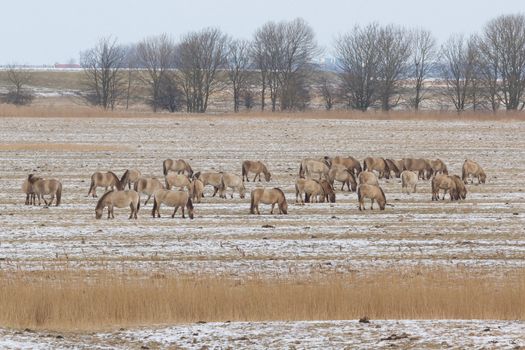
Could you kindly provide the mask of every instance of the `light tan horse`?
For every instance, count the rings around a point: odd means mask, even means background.
[[[135,191],[140,194],[144,194],[148,196],[144,204],[146,206],[152,196],[157,190],[165,188],[163,183],[159,179],[155,178],[151,178],[141,177],[135,182],[134,187]]]
[[[367,184],[377,186],[379,186],[379,184],[377,176],[373,172],[366,170],[368,171],[362,171],[359,176],[358,178],[359,182],[359,184]]]
[[[485,183],[486,181],[486,175],[484,171],[480,165],[476,162],[472,160],[468,159],[467,158],[464,162],[462,169],[462,179],[466,185],[469,179],[472,175],[471,183],[475,182],[474,181],[473,179],[475,176],[478,180],[478,184]]]
[[[203,196],[204,185],[203,185],[202,181],[198,179],[195,179],[191,182],[189,191],[191,199],[197,203],[201,203],[201,199]]]
[[[408,194],[412,193],[416,193],[416,189],[418,180],[418,174],[415,172],[407,170],[406,170],[401,173],[402,188],[402,192]]]
[[[440,158],[433,160],[428,160],[432,168],[434,175],[441,174],[449,175],[448,174],[448,170],[446,165]]]
[[[108,219],[114,218],[114,207],[121,208],[130,207],[131,211],[129,219],[137,219],[137,215],[140,208],[140,196],[136,191],[132,190],[122,190],[116,191],[112,190],[105,193],[99,200],[96,206],[95,211],[95,215],[96,219],[101,219],[103,211],[106,206],[108,209]]]
[[[228,188],[232,188],[231,199],[236,190],[239,194],[241,199],[245,199],[245,187],[242,178],[235,174],[229,173],[222,173],[221,185],[219,189],[219,196],[222,198],[226,198],[226,192]]]
[[[370,157],[368,157],[364,159],[363,164],[363,171],[367,170],[371,172],[375,170],[379,173],[379,178],[387,177],[385,178],[389,179],[390,177],[390,169],[387,163],[384,158]]]
[[[359,185],[357,193],[358,194],[359,210],[365,210],[364,200],[368,197],[371,201],[371,205],[370,210],[373,210],[373,206],[374,200],[378,203],[380,210],[384,210],[386,205],[386,198],[384,193],[381,187],[367,184]]]
[[[341,165],[348,169],[350,171],[356,176],[357,176],[361,173],[362,169],[360,162],[352,156],[346,157],[337,156],[332,159],[332,166],[335,165]]]
[[[385,159],[386,164],[388,165],[389,171],[389,176],[391,172],[394,172],[394,174],[396,178],[400,178],[402,170],[399,169],[398,164],[395,160],[391,159]]]
[[[342,183],[341,191],[345,191],[344,190],[345,183],[349,191],[355,192],[357,187],[356,178],[355,180],[354,172],[350,170],[343,165],[333,163],[328,174],[328,177],[331,185],[333,186],[335,180]]]
[[[173,172],[169,172],[165,177],[165,183],[166,189],[171,190],[173,186],[174,187],[179,188],[181,191],[184,187],[185,188],[189,191],[190,186],[191,182],[188,176],[187,176],[183,174],[178,174]]]
[[[166,177],[166,174],[167,176],[169,171],[173,171],[179,174],[185,173],[190,177],[194,176],[193,175],[193,171],[189,163],[186,161],[182,159],[175,160],[175,161],[171,159],[166,159],[163,163],[163,173]]]
[[[271,181],[271,174],[268,170],[265,164],[260,161],[253,161],[247,160],[242,163],[242,180],[246,179],[247,182],[249,182],[248,176],[250,172],[255,174],[255,178],[254,176],[253,182],[255,182],[257,177],[259,178],[259,181],[261,181],[261,177],[260,174],[263,173],[267,182]]]
[[[61,202],[62,188],[61,182],[55,179],[43,179],[39,177],[36,177],[32,174],[30,174],[27,179],[31,187],[31,190],[38,199],[38,205],[41,205],[41,199],[43,200],[46,206],[50,206],[56,198],[56,206],[59,206]],[[51,197],[49,201],[45,199],[44,195],[50,195]]]
[[[270,214],[272,214],[276,203],[278,206],[280,214],[287,214],[288,205],[284,194],[282,190],[278,188],[255,188],[251,193],[251,199],[250,214],[255,214],[256,213],[260,215],[259,207],[259,203],[271,205],[271,210]]]
[[[28,178],[26,178],[23,183],[21,188],[22,188],[23,193],[27,194],[26,195],[25,205],[36,205],[36,196],[33,190],[32,185]],[[36,181],[42,179],[33,175],[33,181]]]
[[[324,192],[322,187],[318,181],[312,179],[298,178],[295,183],[296,195],[296,199],[295,203],[299,203],[303,204],[306,202],[318,202],[320,196],[324,197]],[[304,199],[302,198],[304,194]]]
[[[91,179],[91,183],[89,191],[87,196],[92,195],[93,197],[97,197],[96,192],[96,187],[104,187],[106,192],[109,186],[113,191],[115,188],[120,191],[124,189],[119,179],[115,173],[110,171],[105,173],[100,172],[96,172],[92,174]]]
[[[125,186],[127,185],[129,190],[130,188],[131,190],[131,185],[136,183],[142,176],[140,171],[136,169],[127,169],[122,176],[120,180],[121,183],[123,188],[127,187]]]
[[[439,194],[440,190],[443,190],[443,196],[442,200],[444,200],[448,191],[451,201],[459,198],[458,194],[457,189],[456,181],[449,175],[440,174],[435,176],[432,180],[431,184],[432,194],[432,201],[439,201]]]
[[[214,192],[212,196],[213,198],[217,193],[222,185],[222,173],[220,172],[198,172],[195,174],[195,178],[200,180],[203,184],[204,187],[209,185],[213,187],[214,188]]]
[[[174,218],[177,211],[180,206],[182,213],[182,218],[185,218],[185,206],[188,210],[188,214],[191,220],[194,218],[194,209],[192,201],[188,192],[182,191],[172,191],[164,189],[156,191],[154,198],[154,203],[152,213],[152,217],[160,217],[160,207],[162,203],[170,207],[174,207],[173,213],[171,217]]]
[[[429,162],[425,159],[421,158],[403,158],[404,165],[404,169],[414,171],[418,173],[418,178],[425,179],[429,180],[433,175],[433,171],[432,167]]]
[[[318,180],[319,179],[323,178],[328,179],[329,165],[327,165],[328,160],[326,159],[317,160],[317,159],[306,158],[301,161],[300,166],[299,173],[299,177],[303,178],[305,177],[309,178],[313,178],[318,176]]]

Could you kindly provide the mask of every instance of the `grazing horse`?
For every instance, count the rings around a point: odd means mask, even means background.
[[[250,214],[256,214],[260,215],[259,207],[259,203],[267,204],[271,205],[271,210],[270,214],[272,214],[276,203],[278,206],[280,214],[287,214],[287,202],[284,194],[282,190],[278,188],[257,188],[251,191],[251,197]]]
[[[357,176],[361,173],[362,169],[360,162],[358,160],[351,156],[344,158],[346,157],[344,157],[337,156],[332,159],[332,165],[341,165],[345,167],[350,171],[356,176]]]
[[[154,194],[157,190],[165,188],[161,181],[156,178],[148,178],[142,177],[136,181],[134,185],[134,190],[140,194],[144,194],[148,196],[144,204],[146,206],[149,200]]]
[[[473,179],[475,176],[478,180],[478,184],[483,183],[483,185],[486,181],[486,175],[484,171],[480,165],[476,162],[472,160],[468,159],[467,158],[464,162],[462,169],[462,180],[463,180],[465,184],[467,184],[469,177],[472,176],[471,183],[474,183]]]
[[[190,177],[194,176],[193,175],[193,171],[189,163],[183,159],[179,159],[175,161],[171,159],[167,159],[163,161],[163,173],[166,177],[166,174],[167,176],[169,171],[173,171],[179,174],[181,174],[185,172]]]
[[[88,196],[92,193],[93,198],[97,197],[96,192],[96,187],[105,187],[105,191],[107,191],[108,187],[111,187],[111,191],[115,188],[120,191],[124,189],[124,187],[115,173],[110,171],[105,173],[100,172],[96,172],[92,174],[91,179],[91,183],[89,191],[87,195]]]
[[[362,171],[359,176],[358,178],[359,182],[359,184],[367,184],[377,186],[379,186],[379,184],[377,176],[373,172],[369,171]]]
[[[162,189],[155,192],[153,205],[152,216],[160,218],[160,209],[161,203],[171,207],[175,208],[171,217],[174,218],[177,211],[180,206],[182,213],[182,218],[185,218],[185,211],[184,207],[188,208],[188,214],[191,220],[194,218],[194,209],[192,201],[188,192],[182,191],[173,191]]]
[[[23,182],[22,186],[22,190],[26,195],[25,205],[36,205],[36,196],[33,190],[32,184],[31,183],[27,177]],[[43,178],[38,177],[35,177],[34,174],[32,178],[34,182]]]
[[[166,189],[171,190],[172,186],[180,189],[181,190],[185,187],[189,190],[191,181],[190,180],[187,176],[183,174],[179,174],[172,172],[165,176],[165,183]]]
[[[439,174],[443,174],[448,175],[448,170],[446,164],[439,158],[435,160],[428,160],[432,168],[433,172],[435,175]]]
[[[203,196],[204,185],[203,185],[202,181],[198,179],[195,179],[191,182],[189,191],[191,199],[197,203],[201,203],[201,199]]]
[[[128,189],[132,189],[131,188],[132,183],[134,185],[138,180],[142,176],[140,171],[136,169],[127,169],[122,176],[120,180],[121,183],[123,188],[125,188],[127,184],[128,185]]]
[[[239,194],[241,199],[245,198],[245,189],[244,184],[242,178],[235,174],[227,173],[222,173],[221,184],[219,191],[219,196],[222,198],[226,198],[226,191],[228,188],[232,188],[231,199],[236,190]]]
[[[418,180],[418,174],[412,171],[406,170],[401,173],[402,189],[403,193],[409,194],[411,193],[415,193],[416,191],[417,184]]]
[[[374,170],[378,171],[379,175],[379,178],[387,177],[385,178],[389,179],[390,177],[390,169],[387,163],[384,158],[378,158],[368,157],[364,159],[363,164],[363,170],[373,171]]]
[[[344,190],[345,183],[349,191],[355,192],[357,185],[354,173],[344,166],[339,164],[333,163],[328,174],[328,177],[331,185],[333,186],[335,180],[342,183],[341,191],[345,191]]]
[[[328,178],[329,166],[328,160],[326,159],[319,160],[307,158],[302,160],[300,164],[299,177],[303,178],[305,177],[312,178],[316,174],[318,175],[320,180],[323,176],[326,180]]]
[[[390,172],[394,172],[394,174],[396,178],[400,178],[402,170],[399,169],[396,161],[392,159],[385,159],[385,161],[389,169],[389,174],[390,176]]]
[[[30,185],[32,193],[38,198],[38,205],[41,205],[41,199],[43,200],[46,206],[50,206],[56,198],[56,206],[59,206],[61,202],[62,188],[61,182],[55,179],[43,179],[30,174],[27,179]],[[45,199],[44,195],[51,195],[49,202]]]
[[[335,194],[332,187],[328,181],[324,179],[318,180],[298,178],[295,185],[296,191],[296,203],[299,203],[299,198],[301,199],[300,203],[304,204],[306,202],[322,202],[326,201],[334,203],[336,199]],[[304,201],[303,198],[303,193],[304,195]]]
[[[375,199],[379,206],[380,210],[384,210],[386,203],[386,198],[384,193],[381,187],[367,184],[363,184],[358,186],[358,193],[359,210],[365,210],[364,200],[367,198],[371,199],[371,205],[370,210],[373,210],[373,204]]]
[[[120,190],[116,191],[112,190],[105,193],[99,200],[97,204],[95,209],[96,219],[101,219],[103,211],[106,206],[108,207],[108,219],[114,218],[114,207],[121,208],[130,207],[131,211],[129,219],[137,219],[137,215],[140,208],[140,196],[136,191],[132,190]]]
[[[418,173],[418,178],[429,180],[433,174],[433,170],[431,164],[426,159],[420,158],[416,159],[414,158],[404,158],[403,161],[405,170],[409,170],[414,171]]]
[[[431,184],[432,194],[432,201],[439,201],[439,191],[442,190],[444,191],[442,200],[444,200],[447,192],[449,193],[451,201],[459,199],[459,195],[458,193],[456,181],[454,180],[452,176],[447,175],[443,174],[440,174],[435,176],[432,180]]]
[[[208,185],[212,186],[214,188],[214,192],[212,196],[213,198],[217,193],[222,185],[222,172],[208,172],[200,173],[202,172],[197,172],[194,177],[195,179],[199,179],[202,183],[204,187]]]
[[[259,161],[253,161],[247,160],[242,163],[242,180],[244,181],[245,177],[247,182],[249,182],[249,180],[248,176],[250,172],[255,173],[255,178],[254,176],[253,182],[255,182],[256,178],[259,177],[259,181],[261,181],[261,177],[260,174],[263,173],[267,182],[269,182],[271,178],[271,174],[267,169],[266,165],[263,163]]]
[[[453,175],[451,176],[456,185],[456,192],[457,198],[454,199],[458,200],[462,200],[466,199],[467,191],[466,187],[464,183],[461,178],[457,175]]]

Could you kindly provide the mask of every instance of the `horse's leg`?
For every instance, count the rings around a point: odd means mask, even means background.
[[[131,190],[131,181],[128,181],[128,189]]]
[[[178,209],[178,206],[175,206],[174,210],[171,217],[174,218],[176,213]]]
[[[275,205],[275,203],[272,203],[271,210],[270,214],[273,214],[274,209]]]
[[[182,214],[182,218],[184,219],[186,218],[185,215],[185,207],[183,204],[181,207]]]
[[[147,198],[144,204],[144,206],[147,205],[148,202],[152,195],[150,194]]]
[[[373,210],[373,206],[374,200],[375,199],[371,198],[371,205],[370,210]]]
[[[257,177],[257,173],[256,172],[253,180],[253,182],[255,182]],[[260,182],[260,177],[259,180]]]
[[[342,182],[341,192],[342,191],[344,191],[344,188],[345,182]],[[348,187],[348,182],[346,182],[347,184]]]
[[[128,219],[132,219],[134,215],[135,208],[134,207],[133,202],[130,202],[130,211],[131,209],[130,215]]]
[[[214,192],[212,196],[212,197],[216,197],[215,196],[217,193],[219,188],[214,186]]]

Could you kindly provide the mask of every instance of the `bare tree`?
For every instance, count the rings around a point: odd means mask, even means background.
[[[171,38],[166,34],[162,34],[158,36],[145,38],[137,46],[137,55],[142,66],[146,71],[146,75],[144,78],[145,83],[150,87],[150,91],[151,99],[150,103],[155,113],[160,106],[160,93],[163,82],[170,69],[174,69],[174,58],[175,46]]]
[[[378,25],[374,23],[365,27],[355,26],[352,31],[339,37],[335,44],[335,48],[338,65],[340,71],[341,89],[346,97],[349,105],[353,108],[365,111],[375,102],[378,88],[378,80],[380,65],[379,51],[377,48],[377,43],[379,39],[380,29]]]
[[[502,104],[509,110],[523,109],[525,103],[523,99],[525,87],[525,15],[519,14],[517,15],[503,15],[491,21],[485,26],[481,40],[482,44],[482,51],[484,55],[484,66],[483,70],[491,82],[491,88],[495,89],[494,82],[497,82],[498,77],[501,81],[501,86],[497,89],[499,98]]]
[[[250,74],[249,70],[251,62],[250,59],[250,42],[243,40],[234,40],[229,43],[228,47],[227,64],[228,78],[232,86],[234,105],[234,112],[238,112],[241,104],[241,92],[246,89],[247,82]]]
[[[320,88],[320,94],[323,99],[325,106],[325,110],[331,110],[333,107],[337,93],[337,89],[336,84],[329,76],[329,72],[320,72],[321,76],[318,80]]]
[[[457,36],[453,36],[442,46],[443,68],[443,74],[446,86],[444,93],[447,98],[449,98],[458,112],[464,111],[473,93],[476,96],[474,81],[475,76],[476,52],[476,46],[473,40],[466,40],[462,35]]]
[[[424,87],[425,81],[431,71],[435,68],[437,56],[436,41],[431,32],[423,29],[417,29],[411,32],[411,36],[412,47],[411,68],[412,71],[410,75],[414,80],[414,96],[411,100],[411,104],[416,111],[419,110],[421,104],[426,98]]]
[[[33,78],[33,74],[30,70],[19,67],[15,65],[9,65],[6,72],[7,74],[7,80],[10,85],[9,90],[3,97],[3,100],[7,103],[18,105],[27,105],[31,103],[34,98],[34,94],[30,90],[26,89],[27,85],[31,84]]]
[[[138,64],[137,51],[137,45],[129,45],[124,47],[125,55],[125,64],[127,72],[126,87],[125,99],[126,99],[125,105],[126,111],[129,107],[130,101],[134,92],[135,82],[137,79],[137,68]]]
[[[126,88],[126,81],[125,77],[122,73],[122,69],[126,66],[125,61],[125,51],[123,47],[117,43],[116,39],[110,37],[106,37],[99,40],[95,47],[81,53],[81,64],[83,68],[88,90],[86,97],[91,104],[107,109],[114,109],[120,98],[125,94]]]
[[[197,112],[202,113],[206,112],[210,95],[224,88],[224,83],[218,79],[218,71],[225,66],[226,60],[228,37],[218,29],[208,28],[198,32],[193,32],[186,35],[177,48],[176,63],[179,73],[179,78],[182,89],[185,93],[187,110],[189,112]]]

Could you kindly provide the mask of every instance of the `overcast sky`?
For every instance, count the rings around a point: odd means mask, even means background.
[[[146,1],[122,0],[85,0],[81,1],[63,0],[26,0],[22,1],[2,1],[2,17],[0,21],[0,64],[52,64],[56,62],[66,62],[72,58],[78,61],[79,52],[94,45],[100,36],[115,35],[121,43],[135,42],[146,36],[162,33],[171,33],[176,40],[185,32],[209,26],[219,27],[228,34],[242,38],[250,38],[256,28],[268,20],[278,21],[302,17],[314,28],[319,44],[326,48],[327,56],[336,36],[347,31],[356,24],[365,24],[376,21],[383,25],[393,23],[411,27],[422,27],[432,31],[441,43],[452,33],[473,33],[480,30],[488,20],[502,14],[525,13],[525,0],[315,0],[222,0],[150,0]]]

